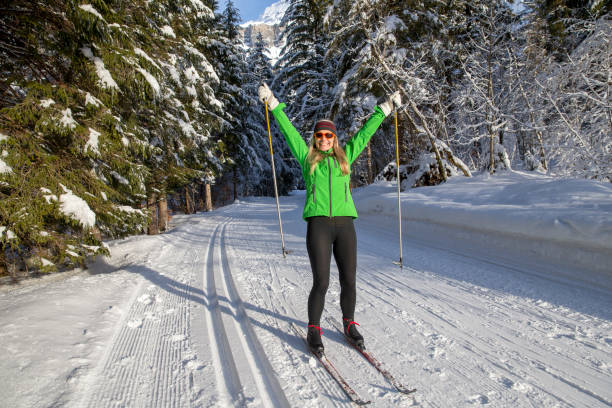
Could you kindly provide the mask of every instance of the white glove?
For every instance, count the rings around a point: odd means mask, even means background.
[[[402,103],[401,100],[401,95],[399,91],[396,92],[389,96],[385,102],[379,105],[385,116],[389,116],[392,112],[400,107]]]
[[[279,103],[266,83],[263,83],[258,90],[259,98],[262,103],[267,103],[269,109],[272,110],[277,107]]]

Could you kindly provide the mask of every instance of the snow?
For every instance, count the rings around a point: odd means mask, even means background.
[[[98,18],[106,23],[106,22],[100,13],[90,4],[83,4],[78,7],[85,11],[94,15]]]
[[[70,108],[68,108],[63,111],[62,112],[62,116],[60,120],[60,124],[65,127],[67,127],[70,129],[74,129],[79,124],[73,119],[72,114],[72,112]]]
[[[119,205],[115,207],[124,212],[133,213],[135,213],[139,215],[144,216],[144,215],[143,211],[139,209],[135,209],[129,206]]]
[[[53,99],[45,99],[40,101],[40,106],[44,107],[42,108],[47,108],[56,103],[55,102]]]
[[[12,173],[12,168],[1,159],[0,160],[0,174],[5,174]]]
[[[247,27],[254,24],[264,24],[275,25],[280,23],[285,13],[290,5],[290,0],[281,0],[272,4],[265,9],[263,14],[255,21],[249,21],[242,24],[241,23],[241,27]]]
[[[5,134],[0,133],[0,142],[2,142],[8,140],[8,136],[4,135]]]
[[[2,240],[3,242],[5,235],[7,240],[11,240],[15,238],[16,238],[16,236],[13,231],[12,231],[8,229],[4,226],[0,226],[0,240]]]
[[[219,83],[220,81],[218,76],[213,67],[204,55],[198,49],[194,47],[186,41],[184,41],[184,46],[187,51],[194,55],[198,56],[203,70],[214,82]],[[197,72],[193,73],[188,72],[190,69],[185,70],[185,75],[189,75],[192,77],[189,79],[197,79],[201,78]]]
[[[214,18],[214,12],[208,7],[200,0],[190,0],[191,3],[196,10],[198,10],[198,17],[201,17]]]
[[[79,222],[84,228],[95,226],[96,218],[95,213],[91,210],[86,201],[76,195],[64,186],[60,184],[65,193],[59,196],[60,206],[60,211],[65,215]]]
[[[88,92],[86,94],[85,100],[85,104],[88,105],[90,104],[96,106],[96,107],[103,106],[103,103],[97,98],[93,96]]]
[[[411,397],[401,396],[351,348],[324,318],[322,325],[327,354],[359,394],[372,400],[375,407],[469,407],[480,404],[495,407],[604,407],[612,405],[612,270],[611,231],[612,201],[611,185],[584,180],[556,179],[531,173],[507,172],[493,176],[453,177],[445,185],[407,190],[401,194],[403,213],[403,269],[392,263],[399,259],[395,185],[382,183],[352,191],[360,216],[355,222],[358,240],[357,319],[368,347],[400,382],[418,389]],[[150,406],[349,407],[346,397],[292,332],[288,324],[306,325],[305,307],[311,282],[309,261],[305,246],[306,223],[301,219],[304,191],[279,198],[286,246],[292,252],[283,258],[274,198],[248,198],[208,213],[173,216],[170,232],[154,236],[136,236],[108,242],[111,257],[101,257],[86,271],[73,271],[32,280],[18,285],[0,287],[0,346],[7,354],[0,362],[0,398],[7,407],[43,406]],[[324,317],[340,315],[338,271],[333,261]],[[587,259],[563,262],[582,250],[598,256],[605,268],[598,269]],[[569,222],[577,225],[571,238],[565,230]]]
[[[148,54],[141,49],[137,47],[134,49],[135,54],[142,56],[144,58],[155,67],[159,69],[161,69],[157,63],[150,57],[149,58]]]
[[[99,154],[98,143],[99,145],[99,138],[102,134],[94,129],[90,128],[89,129],[89,137],[88,141],[85,146],[85,151],[89,150],[95,153],[95,154]]]
[[[119,89],[117,84],[112,77],[110,71],[105,68],[105,65],[102,59],[93,55],[91,48],[87,47],[83,47],[79,50],[81,50],[85,57],[93,61],[96,68],[96,72],[98,76],[100,85],[108,89]]]
[[[53,200],[54,201],[58,201],[58,197],[52,193],[52,191],[46,188],[40,188],[41,192],[44,194],[43,196],[48,204],[51,204]]]
[[[588,251],[600,251],[612,253],[612,185],[604,183],[580,179],[554,179],[545,176],[519,172],[503,172],[494,176],[495,184],[487,173],[473,178],[452,177],[443,189],[427,187],[415,189],[402,196],[402,217],[408,220],[418,220],[459,229],[474,231],[484,234],[497,235],[519,240],[515,245],[524,242],[554,242],[569,248],[581,247]],[[371,188],[377,194],[370,194],[359,202],[358,211],[380,213],[390,216],[398,212],[391,199],[392,193],[384,193],[388,185],[380,184]],[[584,267],[595,270],[609,270],[609,264],[602,264],[599,257],[581,255],[575,250],[570,253],[553,254],[560,260],[578,262]],[[539,251],[532,247],[529,252]],[[580,255],[587,259],[577,259]],[[576,259],[569,259],[575,254]]]
[[[41,260],[42,266],[46,267],[47,266],[53,266],[54,264],[54,263],[47,259],[43,257],[41,257]]]
[[[384,23],[385,28],[388,33],[401,29],[407,29],[406,25],[404,23],[399,17],[395,15],[392,15],[385,18]]]
[[[137,68],[137,71],[141,73],[145,78],[157,96],[159,96],[161,92],[159,83],[155,77],[147,71],[141,68]]]
[[[165,35],[172,38],[176,38],[176,36],[171,26],[167,25],[164,25],[166,26],[161,27],[161,32]]]

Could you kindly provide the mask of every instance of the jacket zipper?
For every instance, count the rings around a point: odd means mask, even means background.
[[[315,185],[313,182],[312,191],[313,203],[316,203],[315,192],[316,192]]]
[[[328,163],[328,167],[329,183],[329,190],[330,210],[330,219],[333,215],[332,206],[332,177],[331,172],[332,174],[330,160],[329,155],[327,159]]]
[[[348,200],[347,193],[347,185],[345,181],[345,187],[344,185],[345,189],[344,188],[345,192],[345,202],[349,201]]]

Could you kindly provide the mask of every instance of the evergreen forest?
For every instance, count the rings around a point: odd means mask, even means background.
[[[274,194],[270,153],[272,147],[280,195],[301,187],[301,172],[272,120],[272,146],[269,147],[265,108],[258,99],[258,86],[268,83],[307,143],[317,119],[328,118],[335,122],[340,140],[345,143],[388,95],[399,90],[404,104],[397,112],[401,189],[444,183],[449,177],[468,177],[477,172],[497,173],[514,169],[538,172],[555,177],[583,178],[612,183],[612,2],[601,0],[291,0],[282,22],[284,48],[273,66],[261,35],[252,48],[246,48],[240,35],[241,14],[231,0],[5,0],[0,9],[0,277],[84,267],[94,255],[109,253],[105,240],[167,229],[167,210],[190,213],[209,210],[246,196],[270,196]],[[395,120],[386,120],[352,168],[352,188],[396,178]]]

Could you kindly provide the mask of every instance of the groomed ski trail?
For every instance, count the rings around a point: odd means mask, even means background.
[[[305,244],[306,224],[301,218],[303,195],[280,198],[286,247],[293,252],[284,259],[281,253],[275,202],[267,198],[251,198],[208,213],[174,217],[172,230],[158,236],[134,237],[111,243],[113,256],[109,264],[119,277],[129,282],[129,288],[116,304],[99,351],[65,380],[73,385],[56,399],[69,407],[269,407],[351,407],[349,399],[304,347],[303,341],[290,331],[291,322],[305,328],[307,299],[312,280]],[[368,347],[402,383],[419,390],[410,396],[400,395],[359,355],[346,344],[342,334],[323,322],[325,350],[348,382],[375,407],[471,407],[475,406],[518,407],[610,407],[612,403],[609,385],[612,374],[612,299],[608,292],[565,278],[549,277],[551,265],[522,259],[473,252],[451,241],[434,243],[441,235],[410,222],[405,224],[404,269],[392,264],[398,255],[394,220],[363,213],[356,222],[358,241],[357,308],[355,317]],[[332,258],[330,286],[326,298],[325,315],[340,319],[338,271]],[[467,241],[478,238],[462,231]],[[95,281],[104,284],[104,277],[98,274]]]
[[[122,319],[118,322],[114,336],[107,346],[102,360],[84,382],[85,387],[76,406],[96,407],[125,406],[150,407],[231,406],[290,407],[289,403],[262,346],[254,332],[232,276],[224,240],[225,231],[230,219],[226,217],[212,217],[205,220],[191,220],[185,222],[198,228],[179,228],[167,234],[154,237],[160,244],[152,249],[144,265],[125,267],[144,276],[132,294]],[[166,276],[164,270],[177,272],[175,276]]]

